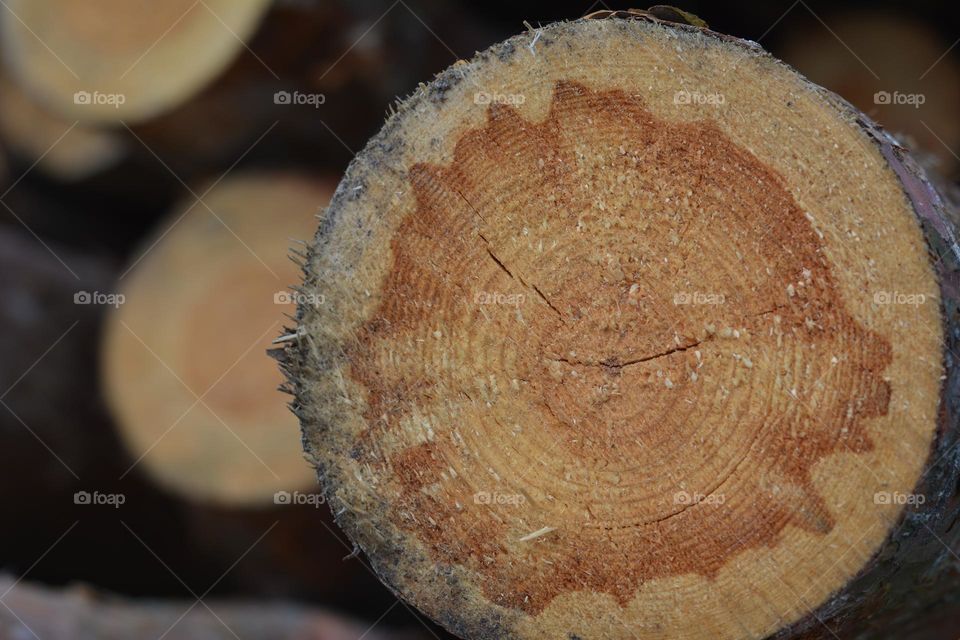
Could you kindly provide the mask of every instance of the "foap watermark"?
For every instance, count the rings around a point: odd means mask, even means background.
[[[705,105],[720,106],[726,103],[724,94],[716,92],[705,92],[681,90],[674,93],[673,102],[676,105]]]
[[[919,306],[925,304],[927,297],[924,293],[907,293],[895,291],[878,291],[874,293],[874,303],[878,305],[896,305]]]
[[[478,105],[489,105],[493,104],[508,105],[519,105],[525,103],[525,94],[519,94],[501,93],[495,92],[479,91],[474,94],[474,102]]]
[[[689,505],[702,504],[721,505],[725,503],[725,495],[718,493],[705,494],[697,492],[689,492],[682,490],[677,492],[673,496],[673,503],[679,505]]]
[[[82,90],[74,93],[73,100],[76,105],[108,105],[118,109],[126,102],[126,98],[125,94],[119,93],[103,93],[96,91],[91,92]]]
[[[319,93],[305,93],[298,91],[277,91],[274,95],[274,104],[296,106],[307,105],[317,109],[326,102],[326,98],[325,94]]]
[[[513,306],[517,307],[524,303],[526,299],[525,295],[521,293],[505,294],[501,292],[486,292],[482,291],[476,293],[474,297],[474,303],[481,305],[494,305]]]
[[[720,293],[715,293],[694,291],[692,292],[678,292],[673,295],[673,303],[676,305],[717,305],[724,304],[725,300],[724,294]]]
[[[105,305],[117,308],[126,302],[124,294],[116,293],[108,293],[96,291],[92,292],[84,291],[79,291],[74,294],[74,304],[79,305]]]
[[[291,492],[282,490],[274,493],[274,504],[279,505],[309,505],[315,508],[326,503],[323,495],[295,491]]]
[[[517,493],[507,493],[480,491],[473,495],[474,503],[484,505],[497,505],[520,506],[526,502],[526,498],[523,494]]]
[[[126,496],[122,493],[104,493],[97,491],[90,492],[86,491],[79,491],[74,494],[73,500],[75,505],[94,506],[110,506],[117,508],[126,503]]]
[[[923,494],[918,494],[882,491],[874,493],[874,503],[878,505],[923,505],[926,501],[926,496]]]
[[[925,103],[926,99],[925,94],[919,93],[902,93],[898,91],[891,92],[883,91],[879,91],[874,94],[874,103],[877,105],[906,105],[918,108]]]
[[[325,304],[325,296],[321,294],[296,292],[282,291],[274,293],[274,304],[281,305],[285,305],[294,304],[307,306],[318,307]]]

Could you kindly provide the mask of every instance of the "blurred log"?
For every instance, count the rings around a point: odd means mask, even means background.
[[[4,60],[21,85],[40,101],[64,117],[94,123],[134,122],[149,119],[187,100],[229,65],[256,27],[270,0],[207,0],[201,4],[188,0],[168,0],[160,3],[143,0],[93,0],[78,3],[71,0],[8,0],[0,17]]]
[[[126,248],[171,206],[170,199],[180,196],[179,180],[195,185],[234,164],[241,157],[261,166],[299,166],[340,171],[350,156],[382,122],[384,114],[397,94],[410,92],[419,80],[448,64],[454,57],[443,42],[453,43],[459,52],[468,53],[485,41],[483,25],[465,17],[459,9],[436,0],[420,0],[390,9],[373,0],[357,2],[297,0],[273,3],[245,48],[209,85],[174,107],[143,120],[128,121],[133,133],[116,126],[129,154],[123,163],[63,189],[63,185],[38,182],[38,171],[29,176],[45,199],[58,199],[80,213],[69,221],[78,228],[63,232],[56,224],[43,228],[55,237],[89,237],[92,229],[112,254],[122,258]],[[280,104],[273,99],[278,92],[325,100],[322,104]],[[104,10],[104,3],[83,3],[93,17]],[[151,10],[143,12],[157,22],[168,17]],[[5,8],[0,19],[18,22]],[[18,175],[30,165],[24,155]],[[58,29],[69,31],[67,23],[61,20]],[[415,60],[404,54],[415,49]],[[442,41],[430,33],[431,29],[439,32]],[[10,79],[24,84],[18,75]],[[84,11],[79,5],[70,11]]]
[[[0,461],[0,511],[17,514],[17,525],[0,529],[0,566],[25,572],[66,530],[71,530],[31,574],[49,580],[80,578],[111,588],[146,595],[171,595],[183,592],[180,584],[131,532],[137,535],[194,590],[204,590],[219,578],[218,593],[310,598],[367,617],[376,617],[392,602],[390,594],[356,561],[342,561],[351,552],[331,533],[335,528],[328,508],[311,495],[316,479],[308,469],[297,504],[263,504],[251,509],[230,508],[175,496],[160,490],[123,446],[101,398],[98,351],[105,306],[96,304],[74,304],[75,293],[115,292],[113,266],[45,238],[54,255],[23,228],[0,225]],[[278,437],[287,423],[294,464],[307,468],[299,450],[295,421],[288,415],[283,394],[273,393],[281,419],[273,425]],[[76,492],[123,496],[119,508],[75,502]],[[251,365],[260,360],[270,374],[274,364],[262,354],[273,332],[250,352]],[[243,450],[238,475],[256,473],[257,461]],[[282,309],[268,296],[265,304],[279,315]],[[277,246],[286,261],[286,237]],[[311,201],[306,224],[313,226]],[[270,394],[273,382],[267,381],[263,389]],[[74,278],[58,257],[79,277]]]
[[[918,150],[937,159],[940,173],[955,178],[960,167],[956,155],[960,140],[960,65],[950,42],[936,31],[936,23],[926,23],[903,14],[881,9],[859,9],[855,11],[823,16],[829,30],[819,22],[810,19],[804,29],[793,29],[778,51],[783,59],[813,81],[839,94]]]
[[[64,120],[38,105],[4,74],[0,76],[0,137],[11,152],[18,156],[28,166],[36,164],[40,169],[55,178],[68,182],[82,180],[117,164],[125,155],[128,145],[118,132],[99,129]]]
[[[237,505],[264,505],[273,502],[275,492],[312,488],[316,480],[310,466],[304,461],[295,420],[286,407],[284,396],[275,390],[283,380],[263,352],[294,307],[294,297],[286,288],[297,279],[297,266],[288,256],[291,239],[308,238],[332,192],[332,182],[293,174],[265,173],[232,175],[203,196],[203,203],[188,202],[169,217],[137,254],[121,284],[125,303],[110,314],[103,351],[105,393],[132,456],[163,486],[191,499]]]
[[[38,80],[12,74],[29,95],[65,119],[117,126],[130,125],[134,133],[121,132],[140,169],[111,176],[113,184],[154,184],[151,176],[143,174],[143,168],[172,172],[190,183],[231,164],[254,147],[258,157],[281,159],[284,163],[340,169],[349,150],[357,148],[381,124],[384,113],[397,95],[410,92],[421,78],[430,75],[452,61],[454,55],[443,42],[455,42],[465,55],[486,40],[481,26],[453,7],[431,0],[396,6],[387,12],[380,2],[298,1],[273,3],[247,39],[249,51],[231,38],[239,52],[202,86],[159,109],[135,117],[124,110],[136,106],[132,94],[123,105],[75,105],[71,93],[64,112],[37,93]],[[92,3],[70,3],[70,10],[87,18],[70,29],[62,16],[58,18],[54,36],[67,38],[80,61],[89,61],[99,49],[89,43],[95,37],[111,44],[119,38],[102,36],[90,25],[105,14],[104,31],[133,20],[132,32],[106,50],[112,61],[104,67],[104,75],[124,60],[133,68],[123,82],[140,82],[148,63],[158,64],[200,27],[186,28],[194,18],[213,19],[202,3],[186,13],[176,28],[144,56],[149,44],[132,54],[134,40],[176,20],[179,1],[141,10],[141,2],[123,3],[119,13],[109,4],[118,0],[98,0]],[[55,27],[31,13],[65,0],[46,0],[36,3],[10,2],[10,6],[37,32]],[[8,11],[1,12],[6,28],[19,34],[7,44],[7,58],[19,45],[40,46],[19,32],[26,28]],[[208,50],[209,45],[190,51],[190,61],[167,70],[158,76],[171,84],[181,75],[194,73],[194,60]],[[46,49],[32,54],[59,76],[57,82],[76,81]],[[98,90],[103,101],[119,90],[98,86],[78,68],[88,95]],[[138,92],[137,103],[146,101],[151,93]],[[292,98],[287,104],[274,98],[283,93]],[[404,53],[411,50],[419,52],[413,63]],[[140,15],[152,14],[150,30]],[[442,26],[442,41],[430,32]],[[20,3],[36,8],[20,14]],[[419,16],[430,16],[429,24],[421,24]],[[73,60],[60,56],[72,67]]]
[[[47,640],[127,640],[165,637],[169,640],[224,640],[240,638],[247,640],[355,640],[360,637],[370,640],[413,640],[426,637],[425,631],[394,631],[348,619],[331,613],[294,604],[244,601],[211,601],[201,604],[190,601],[125,600],[113,595],[100,593],[82,585],[56,590],[15,581],[10,577],[0,575],[0,589],[3,605],[0,609],[0,640],[24,640],[29,637]]]
[[[229,165],[254,146],[257,157],[274,158],[282,163],[341,170],[352,154],[382,123],[385,114],[397,96],[411,92],[422,78],[431,76],[456,58],[444,42],[453,42],[464,56],[489,39],[482,24],[467,18],[459,8],[439,0],[423,0],[393,7],[390,11],[380,1],[296,0],[275,3],[250,42],[250,51],[239,56],[232,66],[205,90],[173,111],[134,127],[134,133],[178,174],[192,176],[214,167]],[[442,41],[430,31],[438,28],[442,33]],[[430,18],[426,24],[420,22],[422,16]]]

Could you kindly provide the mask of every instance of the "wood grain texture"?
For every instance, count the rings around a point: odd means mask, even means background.
[[[288,255],[292,242],[308,236],[318,213],[329,201],[332,185],[323,179],[282,172],[237,173],[205,190],[202,202],[192,200],[177,208],[140,250],[119,282],[125,302],[109,315],[102,349],[105,393],[133,460],[139,461],[162,486],[194,499],[237,505],[271,504],[277,491],[294,491],[311,485],[311,471],[303,459],[295,424],[277,387],[284,381],[264,351],[296,303],[287,286],[298,270]]]
[[[466,638],[751,638],[830,634],[825,622],[869,638],[871,618],[891,614],[893,581],[915,587],[950,514],[956,474],[934,464],[952,454],[954,427],[943,376],[953,376],[950,331],[955,322],[957,248],[941,202],[902,150],[851,107],[751,45],[698,28],[617,18],[560,23],[513,38],[450,68],[407,100],[351,166],[321,224],[308,261],[303,289],[330,301],[322,308],[300,307],[297,334],[283,354],[307,446],[339,523],[367,554],[385,582],[452,631]],[[923,539],[916,563],[901,550]]]

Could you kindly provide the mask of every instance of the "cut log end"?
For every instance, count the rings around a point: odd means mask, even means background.
[[[284,380],[263,352],[294,310],[294,296],[286,287],[298,270],[287,254],[292,240],[308,237],[316,222],[315,216],[328,202],[332,187],[323,181],[294,175],[265,173],[232,176],[203,197],[203,202],[192,202],[169,218],[139,255],[121,282],[124,301],[109,317],[104,349],[105,388],[133,460],[147,469],[163,485],[191,498],[227,503],[256,505],[269,503],[275,492],[307,489],[315,483],[313,472],[303,459],[295,422],[278,387]]]
[[[201,4],[187,0],[171,0],[161,3],[121,0],[101,0],[79,3],[66,0],[10,0],[0,20],[4,60],[21,84],[52,109],[68,118],[99,123],[139,122],[169,110],[195,94],[227,66],[244,45],[270,4],[269,0],[209,0]]]
[[[449,629],[467,638],[759,638],[783,630],[818,608],[867,566],[901,516],[927,464],[936,433],[944,350],[940,289],[913,203],[859,114],[756,48],[706,31],[649,21],[609,19],[557,24],[513,38],[447,71],[406,101],[349,169],[317,235],[303,286],[328,304],[299,307],[299,340],[286,342],[285,367],[296,389],[308,453],[316,461],[334,513],[386,582]]]

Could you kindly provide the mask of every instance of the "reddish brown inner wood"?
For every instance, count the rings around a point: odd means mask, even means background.
[[[462,134],[449,167],[419,164],[409,171],[418,206],[401,223],[392,241],[392,260],[379,308],[348,352],[351,377],[368,391],[367,429],[352,455],[392,478],[400,498],[391,507],[394,524],[423,543],[438,563],[466,566],[491,601],[536,615],[558,595],[583,589],[611,594],[624,606],[646,580],[692,573],[714,577],[728,561],[747,549],[776,545],[788,525],[821,535],[833,530],[838,505],[826,504],[811,482],[812,467],[828,454],[869,452],[866,419],[887,414],[890,391],[882,376],[892,357],[889,342],[859,324],[845,309],[822,240],[777,173],[708,122],[680,123],[659,119],[635,96],[559,82],[544,122],[526,121],[512,106],[491,106],[487,125]],[[432,413],[458,418],[433,426],[433,439],[392,452],[381,445],[405,418]],[[524,496],[524,504],[479,504],[471,496],[489,490]],[[476,304],[478,291],[524,295],[520,305]],[[477,396],[477,378],[497,377],[495,401]],[[552,532],[521,543],[518,523]],[[683,304],[684,295],[723,296],[723,303]],[[724,499],[683,502],[678,493]]]

